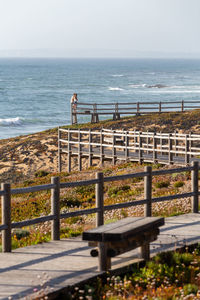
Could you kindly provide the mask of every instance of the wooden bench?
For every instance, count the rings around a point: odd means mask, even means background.
[[[164,218],[156,217],[130,217],[122,219],[116,222],[105,225],[100,226],[96,228],[83,232],[82,239],[89,241],[89,245],[94,247],[94,245],[99,247],[90,251],[91,256],[99,256],[99,271],[106,271],[111,268],[111,258],[134,249],[141,246],[141,257],[146,260],[148,260],[150,256],[150,242],[156,240],[159,233],[159,226],[164,225]]]

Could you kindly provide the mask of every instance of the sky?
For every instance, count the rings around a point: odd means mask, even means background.
[[[179,57],[200,58],[200,0],[16,0],[0,0],[0,57],[18,56],[39,57]]]

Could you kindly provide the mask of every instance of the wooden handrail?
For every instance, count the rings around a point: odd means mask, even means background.
[[[114,165],[117,160],[144,162],[147,162],[167,164],[187,165],[195,158],[200,155],[200,135],[189,133],[190,134],[168,133],[144,132],[136,131],[114,130],[102,128],[100,131],[67,129],[69,130],[60,129],[59,140],[60,147],[58,151],[59,171],[62,170],[61,156],[66,153],[68,156],[68,171],[71,171],[72,156],[77,156],[79,162],[78,167],[80,171],[82,168],[82,157],[88,158],[89,162],[89,166],[92,166],[92,159],[99,159],[102,166],[106,159],[111,160]],[[67,138],[70,134],[70,139]]]
[[[11,228],[19,228],[24,226],[28,226],[48,221],[52,221],[52,227],[51,231],[52,235],[52,240],[58,240],[60,237],[60,219],[95,213],[97,214],[96,225],[99,226],[103,224],[104,211],[140,205],[145,205],[145,216],[152,216],[152,203],[167,201],[188,197],[192,198],[192,213],[198,213],[199,198],[200,192],[198,186],[198,175],[200,168],[198,162],[193,162],[192,166],[177,168],[166,170],[158,170],[152,171],[151,165],[145,168],[144,172],[104,177],[102,173],[97,173],[95,179],[87,180],[76,182],[70,182],[60,183],[59,178],[57,177],[52,177],[51,184],[42,185],[26,188],[11,189],[9,184],[2,183],[0,192],[2,199],[2,223],[0,226],[0,231],[2,231],[2,252],[11,252]],[[51,189],[51,215],[45,216],[23,221],[11,223],[11,195],[26,193],[33,190],[34,192],[44,190],[48,190]],[[138,177],[143,177],[144,179],[145,200],[140,200],[104,206],[104,183],[128,179]],[[92,184],[96,184],[96,208],[73,211],[61,214],[60,213],[59,205],[60,201],[59,199],[60,189],[65,188],[88,185]],[[152,177],[167,174],[184,172],[187,171],[191,171],[191,192],[160,197],[158,198],[152,198]]]
[[[99,115],[113,115],[113,120],[120,119],[120,115],[136,115],[150,113],[177,112],[185,112],[183,111],[193,109],[200,108],[200,101],[193,100],[189,101],[181,100],[183,101],[169,101],[165,102],[159,101],[146,102],[148,101],[138,102],[132,102],[100,103],[90,103],[78,102],[75,110],[71,108],[71,116],[72,124],[77,123],[77,115],[91,115],[91,123],[95,123],[99,122]]]

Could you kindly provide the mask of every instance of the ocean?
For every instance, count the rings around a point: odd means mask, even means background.
[[[161,101],[200,100],[200,60],[184,59],[24,59],[16,59],[0,59],[0,139],[12,137],[36,132],[55,127],[70,124],[70,98],[75,91],[78,95],[79,102],[99,103],[147,101]],[[90,120],[90,116],[79,118],[79,122],[85,122]]]

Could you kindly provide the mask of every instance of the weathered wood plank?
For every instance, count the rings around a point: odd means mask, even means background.
[[[152,217],[129,217],[113,223],[101,226],[97,228],[87,231],[83,233],[83,240],[96,241],[104,242],[109,241],[121,240],[129,237],[135,234],[148,230],[155,228],[156,226],[160,226],[164,225],[164,218]]]

